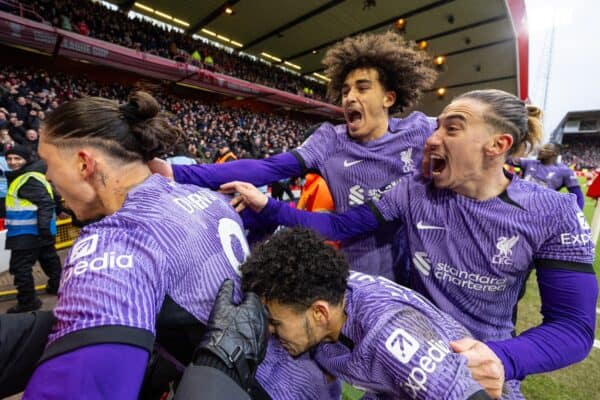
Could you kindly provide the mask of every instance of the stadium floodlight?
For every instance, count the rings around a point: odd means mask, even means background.
[[[288,61],[284,61],[284,64],[289,66],[298,70],[302,69],[301,68],[299,65],[292,63]]]
[[[172,20],[174,18],[170,15],[165,13],[163,13],[157,10],[155,10],[154,13],[159,16],[163,17],[163,18]]]
[[[202,27],[201,31],[206,34],[212,36],[216,37],[217,35],[216,33],[207,29],[203,28]]]
[[[395,26],[398,31],[403,33],[406,27],[406,20],[402,18],[400,18],[395,22]]]
[[[330,82],[331,80],[331,79],[325,76],[318,73],[314,72],[313,75],[327,82]]]
[[[141,3],[135,2],[134,5],[135,6],[146,11],[153,13],[154,11],[154,9]]]
[[[231,39],[228,38],[219,34],[217,34],[217,38],[221,40],[229,43],[230,41],[231,43]]]
[[[233,40],[232,39],[230,43],[238,47],[243,47],[243,44]]]
[[[173,18],[173,21],[183,26],[188,27],[189,27],[190,24],[189,23],[179,19],[175,18]]]
[[[261,56],[262,55],[267,58],[277,62],[282,62],[282,59],[265,52],[261,52]]]

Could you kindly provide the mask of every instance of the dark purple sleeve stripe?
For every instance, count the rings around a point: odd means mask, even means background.
[[[544,259],[538,259],[534,261],[537,268],[556,269],[561,270],[572,271],[595,274],[592,264],[586,263],[581,263],[569,261],[560,260]]]
[[[154,335],[148,330],[126,326],[100,326],[98,327],[90,328],[76,331],[66,335],[53,342],[45,351],[40,360],[41,363],[55,357],[89,345],[100,344],[122,344],[135,346],[151,352],[154,342]]]
[[[290,152],[297,160],[300,164],[301,168],[301,175],[305,175],[308,171],[305,160],[302,157],[299,153],[299,152],[295,150],[291,150]]]
[[[379,224],[382,225],[386,224],[387,222],[383,216],[380,211],[372,200],[371,200],[367,202],[367,204],[369,208],[373,213]]]

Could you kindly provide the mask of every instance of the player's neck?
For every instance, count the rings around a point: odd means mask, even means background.
[[[543,165],[553,165],[557,164],[558,157],[553,157],[551,158],[540,160]]]
[[[146,164],[138,163],[134,163],[115,170],[101,171],[98,174],[99,183],[97,183],[99,196],[104,209],[103,212],[104,215],[112,215],[122,207],[128,193],[134,188],[146,180],[151,174]]]
[[[488,170],[483,170],[482,173],[460,186],[452,189],[457,193],[466,197],[481,201],[485,201],[498,196],[504,192],[510,183],[510,179],[506,177],[502,168],[495,167]]]
[[[338,341],[347,318],[345,310],[345,306],[346,302],[344,297],[344,300],[340,306],[334,307],[331,308],[331,319],[329,323],[329,332],[326,338],[329,342],[334,342]]]
[[[362,137],[357,140],[363,143],[371,141],[376,140],[382,137],[388,132],[389,122],[389,117],[386,116],[386,118],[379,121],[373,129],[369,133]]]

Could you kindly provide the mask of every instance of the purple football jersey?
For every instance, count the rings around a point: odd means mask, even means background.
[[[379,197],[382,191],[397,183],[402,176],[411,175],[420,169],[422,151],[426,140],[436,127],[435,120],[415,111],[403,119],[390,118],[387,134],[378,139],[364,143],[357,142],[349,136],[345,124],[335,126],[325,123],[308,138],[306,142],[295,151],[302,159],[306,168],[318,170],[327,183],[333,197],[337,212],[343,212],[354,206],[363,204],[372,199]],[[394,280],[399,272],[394,270],[394,265],[400,268],[405,249],[402,229],[398,223],[392,223],[375,233],[365,235],[342,242],[342,250],[354,269],[374,275],[380,275]]]
[[[417,293],[383,278],[353,272],[350,277],[345,297],[345,313],[347,318],[343,326],[340,339],[334,343],[321,344],[313,352],[316,360],[325,370],[359,388],[368,392],[367,398],[388,399],[464,399],[483,389],[471,376],[465,357],[452,352],[448,343],[471,335],[457,321],[434,307],[430,302]]]
[[[519,163],[523,171],[523,176],[524,180],[534,182],[538,184],[555,190],[559,190],[564,187],[568,188],[573,187],[578,187],[579,185],[577,178],[573,171],[565,165],[560,163],[549,165],[544,165],[541,161],[532,159],[521,159]]]
[[[479,201],[462,196],[450,190],[440,190],[412,178],[404,185],[395,187],[376,204],[384,219],[389,220],[399,218],[406,223],[414,271],[411,275],[411,287],[430,298],[439,308],[455,318],[471,331],[476,339],[486,341],[509,339],[513,331],[512,314],[517,301],[518,294],[534,264],[576,263],[589,264],[593,262],[594,251],[589,227],[574,198],[520,179],[515,176],[503,194],[485,201]]]
[[[207,322],[221,283],[228,278],[236,282],[235,302],[240,301],[241,297],[238,267],[249,252],[239,216],[221,195],[207,189],[171,182],[158,175],[154,175],[129,192],[123,206],[117,212],[83,228],[64,265],[55,313],[57,321],[49,338],[49,345],[69,333],[95,327],[120,326],[138,328],[155,333],[156,316],[167,294],[176,303],[203,323]],[[328,398],[323,396],[306,397],[305,381],[313,381],[315,393],[328,390],[325,386],[320,387],[315,377],[324,382],[323,373],[313,361],[305,360],[300,366],[282,349],[271,349],[258,380],[273,399]],[[275,364],[284,378],[270,379],[270,374],[275,372],[268,367]],[[286,385],[288,389],[284,394],[280,388]]]

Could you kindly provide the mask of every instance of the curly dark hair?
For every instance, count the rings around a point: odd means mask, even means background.
[[[396,103],[389,109],[392,114],[415,105],[423,91],[431,88],[437,77],[431,58],[424,51],[418,50],[413,42],[405,41],[403,37],[393,32],[389,31],[383,34],[365,34],[347,38],[331,47],[324,56],[323,63],[326,67],[326,74],[330,79],[327,92],[330,100],[337,103],[341,102],[341,93],[344,82],[348,74],[355,69],[366,68],[373,68],[378,71],[379,80],[386,91],[394,91],[396,95]]]
[[[325,240],[312,231],[304,228],[293,228],[280,231],[275,234],[267,241],[256,247],[241,268],[242,276],[242,286],[244,291],[251,291],[268,301],[275,300],[283,304],[289,305],[301,311],[307,309],[315,300],[324,300],[334,304],[341,304],[346,288],[349,271],[348,263],[341,253],[323,242]]]

